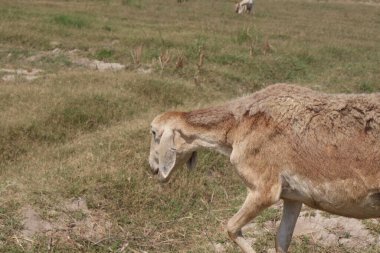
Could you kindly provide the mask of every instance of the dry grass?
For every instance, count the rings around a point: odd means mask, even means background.
[[[293,1],[258,1],[255,16],[236,16],[231,1],[212,1],[194,0],[181,3],[166,0],[28,1],[3,0],[0,9],[0,67],[10,69],[43,69],[38,79],[28,81],[21,75],[15,76],[15,81],[0,81],[0,252],[66,252],[71,251],[94,252],[115,252],[121,249],[125,252],[211,252],[215,243],[223,244],[228,252],[239,252],[228,240],[224,230],[225,223],[240,206],[245,196],[245,189],[225,157],[205,151],[200,157],[198,169],[194,171],[181,170],[171,183],[161,186],[148,175],[149,122],[157,113],[171,109],[187,109],[199,107],[249,93],[274,82],[292,82],[329,92],[374,92],[380,90],[380,36],[379,7],[375,0],[369,5],[356,1],[347,2]],[[76,211],[63,212],[61,206],[71,198],[86,198],[88,207],[101,224],[113,224],[102,239],[95,241],[79,234],[67,224],[61,222],[65,232],[44,233],[28,239],[22,238],[22,208],[30,205],[40,214],[41,218],[53,224],[59,223],[63,216],[78,224],[87,218],[86,214]],[[70,51],[76,49],[78,57],[124,64],[127,70],[102,72],[73,63]],[[352,250],[341,247],[328,248],[311,243],[305,238],[299,238],[292,245],[292,252],[347,252]],[[273,247],[273,234],[269,233],[259,237],[254,246],[259,251]],[[275,215],[270,212],[262,214],[261,221],[272,219]],[[379,248],[370,246],[366,252],[378,252]],[[57,54],[50,53],[56,48],[61,49]],[[0,72],[0,79],[7,75]]]

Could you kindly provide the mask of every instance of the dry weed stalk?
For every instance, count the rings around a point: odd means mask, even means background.
[[[24,251],[25,249],[19,240],[19,238],[18,237],[14,235],[12,238],[15,239],[16,242],[19,247]]]
[[[263,54],[265,55],[271,52],[273,48],[271,44],[270,45],[269,41],[267,37],[263,46]]]
[[[203,48],[201,47],[199,50],[199,58],[197,66],[199,72],[200,72],[204,62],[204,57],[205,57]]]
[[[197,86],[201,84],[200,77],[196,74],[194,77],[194,81]]]
[[[254,42],[251,42],[250,46],[249,55],[252,59],[254,55]]]
[[[169,63],[171,58],[169,53],[168,52],[168,51],[163,52],[165,53],[161,53],[158,59],[158,60],[160,64],[161,70],[161,74],[167,64]]]
[[[184,57],[183,55],[179,55],[177,59],[175,69],[182,69],[184,66]]]
[[[254,55],[254,51],[255,45],[256,44],[258,39],[256,35],[255,40],[254,40],[253,36],[250,35],[249,28],[246,29],[246,34],[249,39],[250,42],[249,47],[250,47],[249,50],[249,55],[252,59]]]
[[[132,50],[131,49],[131,54],[133,61],[135,65],[140,65],[143,52],[143,45],[141,45],[137,47]]]
[[[205,56],[203,47],[200,47],[199,50],[199,54],[197,66],[197,70],[194,76],[194,80],[196,85],[200,85],[201,81],[201,75],[202,67],[204,63],[204,60]]]

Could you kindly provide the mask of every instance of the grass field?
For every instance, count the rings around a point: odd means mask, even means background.
[[[228,219],[237,211],[245,197],[245,189],[225,157],[208,151],[201,153],[196,171],[180,170],[168,185],[160,185],[148,174],[149,124],[156,114],[171,109],[188,110],[214,104],[249,93],[276,82],[294,83],[326,92],[380,92],[380,1],[359,1],[275,0],[257,1],[254,15],[236,15],[233,10],[234,0],[192,0],[179,4],[174,0],[1,0],[0,5],[0,252],[213,252],[216,244],[223,245],[225,252],[239,252],[227,237],[224,227]],[[380,252],[379,246],[369,245],[365,250],[336,246],[323,246],[304,236],[293,240],[291,252]],[[274,233],[258,235],[254,247],[259,253],[274,247]],[[29,210],[36,212],[37,232],[25,231],[25,213]],[[126,69],[101,71],[93,67],[94,61],[123,64]],[[259,217],[259,223],[279,219],[278,211],[272,208]],[[378,223],[365,223],[377,237],[380,230]],[[41,226],[42,219],[49,228],[44,230]]]

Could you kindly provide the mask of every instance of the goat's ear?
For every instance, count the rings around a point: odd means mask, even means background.
[[[163,178],[167,178],[174,167],[175,166],[176,158],[176,150],[174,144],[174,134],[173,130],[169,129],[166,129],[163,134],[161,138],[158,151],[159,153],[159,170]]]
[[[188,169],[194,169],[196,167],[197,161],[197,152],[195,151],[193,152],[192,152],[191,156],[187,162],[186,163]]]

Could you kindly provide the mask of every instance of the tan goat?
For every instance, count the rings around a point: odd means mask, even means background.
[[[258,215],[261,211],[282,199],[284,203],[282,218],[276,239],[276,252],[287,252],[296,222],[303,203],[311,207],[347,217],[362,218],[380,218],[380,93],[363,95],[353,95],[341,94],[329,95],[293,85],[277,84],[268,87],[247,97],[241,98],[221,106],[187,112],[167,112],[156,117],[151,124],[152,138],[149,161],[153,172],[162,181],[168,180],[174,168],[180,166],[186,162],[189,167],[194,167],[196,162],[196,150],[202,147],[214,149],[230,157],[231,162],[248,189],[248,195],[242,207],[228,222],[227,229],[230,238],[245,252],[255,252],[242,235],[241,228]]]

